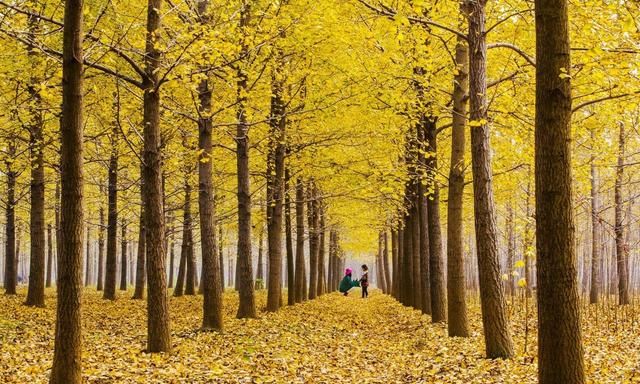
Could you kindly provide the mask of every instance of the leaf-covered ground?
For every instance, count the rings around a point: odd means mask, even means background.
[[[532,383],[536,381],[534,315],[525,312],[522,302],[510,307],[512,328],[518,356],[510,361],[484,359],[478,301],[470,301],[473,335],[470,339],[448,338],[444,325],[431,325],[429,317],[402,306],[389,297],[374,291],[368,300],[359,299],[357,290],[349,297],[331,294],[303,304],[285,308],[276,314],[262,313],[257,320],[238,320],[234,318],[238,297],[233,292],[225,295],[226,328],[223,334],[198,332],[201,309],[201,297],[170,298],[174,351],[169,355],[152,355],[143,353],[146,335],[145,302],[130,300],[130,293],[124,294],[115,302],[102,301],[100,293],[90,288],[84,298],[84,355],[83,366],[85,381],[92,383],[312,383]],[[47,290],[47,309],[23,307],[24,291],[16,297],[0,296],[0,382],[5,383],[46,383],[52,359],[55,309],[54,291]],[[618,312],[601,307],[584,307],[584,332],[587,372],[592,383],[640,382],[640,313],[629,309]],[[263,309],[266,299],[264,292],[258,292],[258,306]],[[524,352],[527,316],[528,320],[528,352]]]

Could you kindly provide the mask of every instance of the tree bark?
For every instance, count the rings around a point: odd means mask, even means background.
[[[145,241],[146,237],[146,230],[144,220],[144,207],[140,206],[139,229],[137,249],[135,284],[134,296],[131,298],[140,300],[144,299],[145,292],[146,278],[145,269],[146,271],[146,245]]]
[[[442,248],[442,240],[440,218],[440,201],[439,186],[436,177],[438,167],[437,160],[437,130],[435,118],[429,118],[425,127],[425,137],[428,143],[428,150],[430,154],[426,162],[427,169],[430,174],[429,178],[433,184],[432,189],[432,193],[427,200],[427,209],[429,240],[429,273],[432,323],[446,322],[447,309],[445,289],[445,281]]]
[[[121,262],[120,285],[119,289],[123,291],[127,291],[127,271],[128,267],[127,256],[127,237],[126,239],[127,231],[127,227],[126,223],[122,222],[121,227]]]
[[[30,120],[28,126],[30,137],[29,145],[30,161],[30,248],[30,260],[29,279],[26,306],[44,307],[45,269],[45,183],[44,160],[44,139],[43,128],[44,124],[43,117],[40,111],[41,105],[40,84],[42,80],[37,74],[39,72],[38,57],[40,53],[34,45],[30,44],[28,48],[28,54],[31,67],[29,84],[27,88],[30,98],[28,105]],[[40,32],[39,21],[36,17],[30,16],[28,20],[28,33],[35,41],[35,35]]]
[[[85,258],[85,277],[84,284],[86,288],[91,284],[92,278],[92,265],[93,261],[91,256],[90,235],[90,227],[88,224],[86,227]]]
[[[116,296],[116,280],[117,258],[117,233],[118,211],[118,149],[119,130],[117,126],[118,118],[113,126],[111,140],[112,144],[108,170],[108,197],[107,240],[106,267],[104,281],[104,288],[103,299],[115,300]],[[120,110],[117,104],[116,109]]]
[[[317,294],[318,266],[318,234],[317,230],[318,224],[318,212],[317,208],[318,204],[317,197],[317,190],[313,180],[311,180],[307,189],[307,212],[309,239],[309,262],[310,266],[309,271],[309,285],[308,298],[311,300],[316,298]]]
[[[193,230],[193,220],[191,212],[191,190],[192,188],[188,180],[188,175],[185,175],[185,204],[184,208],[185,234],[184,234],[186,242],[186,262],[184,294],[187,295],[195,295],[196,275],[195,255],[194,251]]]
[[[249,165],[249,126],[247,121],[246,110],[248,80],[246,71],[238,69],[237,77],[238,99],[236,144],[237,158],[237,176],[238,184],[237,189],[238,211],[238,267],[240,271],[239,292],[240,302],[236,318],[256,318],[256,313],[252,264],[251,237],[251,199]],[[249,51],[247,39],[247,32],[250,16],[250,4],[247,0],[243,0],[240,17],[241,43],[241,57],[246,57]]]
[[[5,233],[6,233],[5,264],[5,271],[4,286],[6,295],[15,295],[17,284],[17,263],[16,240],[15,207],[16,203],[15,192],[17,173],[13,170],[11,161],[5,161],[6,167],[7,193]],[[15,142],[11,141],[8,146],[9,158],[14,159],[16,152]]]
[[[104,220],[104,209],[101,204],[99,212],[99,219],[100,221],[98,235],[98,261],[97,284],[97,290],[99,291],[103,290],[104,270],[104,229],[105,225]]]
[[[219,239],[216,238],[216,228],[215,197],[212,178],[213,167],[212,146],[212,140],[213,130],[211,114],[212,92],[208,79],[204,79],[199,83],[198,92],[200,117],[198,121],[199,143],[199,160],[198,165],[199,187],[198,201],[199,207],[202,262],[202,271],[201,284],[203,296],[203,315],[202,328],[206,330],[223,330],[223,307],[222,296],[224,288],[224,276],[222,250],[222,227],[220,226]],[[209,24],[208,10],[209,0],[199,0],[198,5],[198,12],[202,19],[202,24]],[[215,255],[220,241],[219,255]]]
[[[601,225],[599,215],[600,210],[599,191],[598,192],[599,185],[598,174],[595,162],[595,155],[593,152],[590,159],[591,177],[591,230],[592,228],[591,267],[590,304],[597,304],[599,300],[599,294],[601,282],[600,273],[601,256],[600,252],[601,244]],[[591,135],[592,145],[595,145],[595,133],[592,128]],[[595,152],[595,147],[591,150]]]
[[[162,0],[149,0],[147,14],[147,29],[145,53],[145,78],[143,82],[144,94],[144,130],[143,134],[144,142],[144,147],[142,183],[144,187],[145,224],[146,228],[148,294],[147,298],[148,352],[171,352],[171,342],[166,284],[165,263],[165,248],[163,243],[165,239],[165,229],[163,203],[162,172],[162,161],[160,141],[160,91],[159,74],[161,58],[161,52],[156,46],[158,32],[161,22],[160,16]]]
[[[485,8],[486,0],[468,3],[469,25],[470,80],[471,138],[476,238],[482,315],[487,358],[511,358],[513,354],[513,345],[508,327],[505,298],[501,283],[497,244],[497,229],[494,198],[493,194],[490,137],[487,119],[487,106]]]
[[[535,0],[536,39],[536,108],[535,131],[535,173],[538,327],[538,378],[540,384],[563,383],[585,383],[579,311],[572,197],[571,146],[571,124],[572,106],[570,76],[570,54],[568,8],[568,0]]]
[[[287,302],[289,306],[295,304],[295,268],[293,246],[292,224],[291,219],[290,183],[290,178],[289,169],[285,167],[284,195],[285,203],[285,230],[287,273]]]
[[[63,36],[63,93],[61,128],[61,210],[60,251],[58,258],[57,293],[58,297],[56,315],[55,341],[53,363],[49,383],[54,384],[78,384],[82,383],[81,370],[82,349],[81,344],[82,263],[83,211],[83,68],[83,2],[79,0],[69,0],[65,2]]]
[[[468,46],[465,40],[458,36],[456,44],[455,59],[457,72],[454,76],[453,95],[452,100],[453,107],[451,141],[451,162],[450,166],[447,211],[447,292],[448,304],[447,308],[448,322],[448,334],[452,337],[469,337],[469,330],[466,301],[463,232],[463,203],[465,180],[465,163],[464,159],[465,145],[465,132],[467,117],[468,79]],[[464,14],[464,6],[460,5],[461,13]]]
[[[282,278],[282,232],[283,222],[282,217],[284,200],[285,154],[286,107],[283,98],[282,64],[280,60],[271,80],[272,88],[270,126],[267,183],[267,218],[269,275],[267,305],[267,311],[274,312],[278,310],[281,302]]]
[[[296,211],[296,254],[295,277],[295,302],[300,304],[304,299],[304,285],[306,284],[305,273],[304,241],[304,221],[305,217],[304,208],[304,188],[302,180],[299,177],[296,181],[296,201],[295,205]]]
[[[515,280],[513,275],[515,258],[515,245],[514,222],[514,215],[512,206],[510,201],[507,208],[506,228],[507,226],[507,267],[506,271],[507,277],[507,291],[510,296],[512,296],[512,300],[516,292]]]
[[[323,201],[320,198],[318,201],[318,226],[316,230],[318,234],[318,274],[316,294],[320,296],[324,294],[326,290],[326,280],[325,257],[325,218]]]
[[[630,303],[629,292],[629,277],[627,256],[628,252],[628,246],[625,241],[625,227],[623,221],[623,198],[622,193],[624,173],[625,139],[625,134],[624,123],[619,123],[619,138],[618,155],[614,193],[615,207],[615,228],[616,257],[617,265],[618,291],[618,299],[619,305],[626,305]]]
[[[51,287],[52,281],[53,257],[52,231],[52,227],[50,223],[47,226],[47,262],[46,283],[46,287]]]
[[[398,231],[392,228],[391,233],[391,238],[392,260],[392,270],[391,277],[392,275],[391,286],[391,291],[393,296],[397,299],[399,298],[399,286],[398,282],[399,276],[399,244]]]

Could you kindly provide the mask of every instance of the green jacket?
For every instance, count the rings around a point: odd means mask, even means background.
[[[359,281],[357,280],[352,280],[350,275],[345,275],[343,279],[341,281],[339,287],[339,291],[342,293],[349,291],[352,287],[359,287]]]

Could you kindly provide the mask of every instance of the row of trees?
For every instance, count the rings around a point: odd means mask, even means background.
[[[487,356],[509,358],[514,354],[506,317],[502,273],[507,271],[507,290],[512,293],[516,238],[520,237],[527,289],[535,270],[539,309],[541,382],[582,382],[573,224],[575,209],[571,188],[592,192],[592,290],[599,287],[598,225],[602,224],[604,207],[599,206],[599,178],[581,174],[582,170],[603,168],[611,159],[598,156],[597,127],[614,119],[599,106],[609,100],[627,101],[633,94],[633,71],[618,63],[633,54],[633,4],[624,15],[614,6],[590,4],[587,10],[568,9],[565,1],[540,0],[535,6],[537,30],[532,30],[534,11],[526,1],[495,7],[483,1],[444,3],[329,2],[320,4],[304,1],[266,2],[200,0],[178,4],[153,0],[123,4],[67,2],[63,13],[55,2],[1,2],[3,40],[18,59],[3,66],[3,102],[8,112],[2,115],[6,220],[5,284],[9,293],[15,291],[15,216],[29,217],[29,305],[44,306],[46,228],[50,226],[49,247],[56,238],[59,319],[52,382],[80,381],[80,308],[86,223],[98,228],[105,248],[104,297],[115,298],[119,228],[137,236],[136,298],[148,297],[148,352],[171,350],[167,289],[174,280],[174,263],[180,265],[175,293],[195,291],[198,268],[204,301],[202,328],[222,328],[221,296],[224,277],[220,230],[236,233],[236,284],[240,298],[238,317],[255,317],[253,254],[257,227],[266,226],[268,271],[256,274],[267,279],[269,312],[283,305],[281,286],[286,279],[289,304],[311,299],[338,286],[345,253],[357,258],[378,248],[376,267],[378,284],[402,302],[430,314],[434,322],[447,321],[451,336],[468,336],[465,287],[478,276]],[[630,161],[625,124],[633,124],[633,115],[625,112],[616,131],[615,226],[620,303],[626,303],[627,271],[624,212],[625,167]],[[578,156],[569,156],[571,117],[579,140],[590,132],[589,162],[582,162],[584,140],[577,147]],[[594,27],[568,46],[567,13]],[[498,206],[505,206],[507,250],[502,272]],[[180,262],[169,252],[177,232],[182,232]],[[601,28],[612,14],[623,21],[613,29]],[[580,59],[572,68],[568,60],[570,50]],[[469,264],[469,247],[477,254],[477,264]],[[573,96],[568,82],[574,75],[589,81],[574,81]],[[447,222],[446,239],[442,239],[441,213]],[[473,194],[464,194],[468,183],[473,183]],[[577,181],[572,180],[571,167],[578,169]],[[467,153],[471,159],[471,173],[466,170]],[[529,144],[535,131],[536,151]],[[471,133],[470,147],[466,142],[467,126]],[[473,215],[462,209],[473,203]],[[199,243],[201,264],[195,260]],[[602,39],[609,44],[587,45]]]

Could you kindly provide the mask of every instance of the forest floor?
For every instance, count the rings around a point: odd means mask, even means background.
[[[390,297],[374,291],[368,300],[360,299],[358,288],[347,298],[335,293],[273,313],[261,312],[258,320],[235,320],[238,296],[231,292],[225,294],[225,331],[221,333],[200,333],[202,296],[187,296],[170,299],[173,350],[171,354],[144,354],[146,334],[145,301],[130,300],[131,292],[120,292],[120,298],[114,302],[104,301],[95,289],[87,289],[84,298],[83,377],[89,383],[462,383],[536,383],[535,314],[528,313],[520,301],[510,306],[510,318],[517,357],[509,361],[485,359],[478,300],[470,301],[471,338],[448,338],[445,325],[431,325],[429,317],[399,304]],[[43,383],[47,381],[53,353],[55,309],[55,292],[48,288],[46,309],[28,308],[23,305],[25,290],[15,297],[0,296],[0,383]],[[586,370],[591,383],[640,383],[640,311],[607,309],[602,307],[583,307],[583,337],[586,355]],[[267,295],[262,291],[257,293],[257,306],[263,310]],[[524,353],[525,333],[528,346]]]

